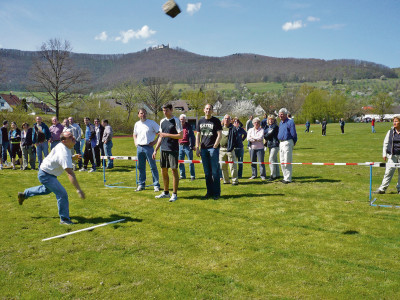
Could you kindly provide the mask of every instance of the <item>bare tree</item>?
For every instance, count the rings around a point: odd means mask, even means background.
[[[199,114],[201,114],[203,110],[206,103],[206,100],[204,92],[200,89],[197,91],[187,91],[182,94],[182,98],[189,101],[190,108],[195,111],[195,115],[197,120]]]
[[[72,49],[69,41],[64,41],[54,38],[42,44],[38,57],[34,61],[30,76],[32,81],[32,88],[37,91],[43,90],[49,94],[54,102],[57,118],[59,118],[60,104],[71,99],[73,95],[83,93],[85,86],[89,81],[89,75],[87,71],[76,68],[73,63],[71,57],[71,51]]]
[[[172,91],[172,85],[167,83],[161,78],[152,77],[144,80],[141,94],[141,98],[144,103],[155,115],[156,122],[158,119],[158,112],[162,111],[162,106],[167,102],[173,100]]]
[[[138,102],[139,102],[141,97],[140,95],[140,91],[141,87],[136,83],[131,81],[127,81],[117,86],[114,92],[114,97],[121,102],[123,106],[124,106],[128,113],[127,121],[129,121],[131,113],[137,106]]]

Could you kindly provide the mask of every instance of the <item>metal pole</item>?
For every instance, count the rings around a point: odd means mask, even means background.
[[[371,204],[372,194],[372,164],[370,164],[370,181],[369,196],[369,200]]]

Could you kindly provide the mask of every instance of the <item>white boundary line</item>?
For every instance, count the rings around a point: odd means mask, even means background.
[[[46,241],[49,240],[63,237],[74,234],[79,232],[91,230],[95,228],[105,226],[111,224],[120,222],[125,221],[125,219],[122,219],[114,221],[106,223],[105,223],[82,229],[70,232],[56,236],[44,239],[42,239],[42,241]]]

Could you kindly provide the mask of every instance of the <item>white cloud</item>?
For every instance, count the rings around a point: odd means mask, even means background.
[[[297,20],[299,21],[290,22],[286,22],[282,27],[283,30],[286,31],[299,29],[303,27],[305,27],[305,23],[304,25],[301,20]]]
[[[321,27],[322,29],[337,30],[342,28],[345,27],[345,24],[334,24],[330,25],[325,25]]]
[[[202,3],[200,2],[196,3],[189,3],[188,2],[186,11],[191,15],[192,15],[200,10],[201,6]]]
[[[106,31],[104,31],[102,32],[96,36],[95,35],[95,40],[106,41],[108,39],[108,35],[107,35]]]
[[[137,31],[130,29],[126,31],[121,31],[119,36],[115,38],[115,41],[120,41],[123,43],[127,43],[132,39],[144,39],[148,38],[156,33],[156,31],[150,29],[149,26],[145,25],[139,30]]]
[[[320,18],[311,16],[310,15],[307,19],[307,21],[312,22],[316,22],[320,21]]]

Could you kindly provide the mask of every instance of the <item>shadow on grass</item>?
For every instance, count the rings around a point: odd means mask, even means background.
[[[349,231],[344,231],[343,234],[348,235],[360,234],[358,233],[360,232],[353,230],[347,230]]]
[[[124,172],[135,172],[135,168],[131,166],[121,167],[120,165],[119,167],[115,167],[112,169],[107,169],[106,171],[106,175],[107,173]],[[101,169],[101,172],[103,172],[103,169]]]
[[[122,222],[142,222],[142,219],[133,218],[121,215],[113,214],[108,217],[92,217],[88,218],[79,216],[74,216],[70,218],[74,220],[78,222],[76,223],[82,224],[86,223],[97,224],[106,223],[122,219],[126,220]]]
[[[300,177],[295,177],[293,178],[293,182],[302,183],[307,183],[311,182],[316,183],[331,183],[340,182],[343,180],[331,179],[327,179],[314,176],[304,176]]]
[[[256,197],[256,198],[268,196],[283,196],[286,194],[266,194],[268,193],[256,194],[247,193],[245,194],[227,195],[221,195],[221,196],[217,201],[225,200],[230,199],[241,198],[245,197],[249,198]],[[197,196],[193,196],[186,199],[200,200],[204,201],[205,200],[213,200],[213,198],[211,197],[207,199],[204,199],[204,195],[201,195]],[[184,198],[186,197],[181,197]]]
[[[113,214],[108,217],[92,217],[88,218],[79,216],[71,216],[72,221],[77,223],[80,224],[90,223],[91,224],[99,224],[106,223],[122,219],[126,220],[122,222],[142,222],[142,219],[133,218],[122,215],[119,215]],[[36,216],[35,216],[31,218],[34,219],[59,219],[59,217]]]

